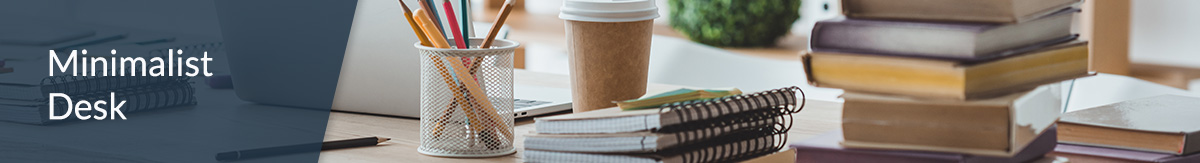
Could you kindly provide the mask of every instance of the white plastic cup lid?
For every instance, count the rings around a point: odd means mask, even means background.
[[[656,6],[654,1],[650,0],[564,0],[559,17],[562,19],[569,20],[593,22],[629,22],[646,20],[650,20],[659,17]]]

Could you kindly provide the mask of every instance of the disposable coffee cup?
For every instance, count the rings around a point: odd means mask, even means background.
[[[639,98],[646,91],[651,43],[653,19],[659,16],[654,1],[648,0],[564,0],[559,17],[565,20],[573,99],[573,112],[582,112],[617,106],[612,102]]]

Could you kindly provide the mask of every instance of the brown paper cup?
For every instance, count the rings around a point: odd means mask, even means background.
[[[566,24],[567,42],[569,53],[571,79],[573,99],[573,109],[575,113],[617,106],[612,102],[635,99],[643,95],[646,89],[652,33],[652,20],[648,20],[628,22],[594,22],[567,20]]]

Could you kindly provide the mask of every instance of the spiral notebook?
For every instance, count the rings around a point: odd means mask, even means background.
[[[669,126],[655,131],[646,131],[625,133],[603,134],[538,134],[526,135],[525,144],[525,149],[568,152],[607,153],[655,152],[676,146],[684,146],[710,140],[723,135],[742,134],[766,128],[781,126],[786,127],[785,123],[791,121],[784,118],[785,113],[780,109],[763,109],[725,116],[693,124]]]
[[[629,111],[624,111],[616,107],[586,112],[539,118],[535,119],[536,132],[543,134],[573,134],[596,133],[615,133],[649,131],[663,128],[668,126],[707,120],[722,116],[764,109],[778,109],[787,114],[798,113],[803,106],[803,100],[797,100],[797,92],[802,98],[803,92],[797,87],[789,87],[747,94],[711,99],[667,104],[657,109],[649,109]],[[800,106],[796,106],[799,101]]]
[[[767,129],[763,131],[752,131],[745,134],[734,134],[696,144],[676,147],[660,152],[645,154],[610,154],[588,153],[578,153],[527,149],[524,154],[526,162],[564,162],[587,163],[593,162],[600,163],[614,162],[633,163],[689,163],[712,162],[735,162],[754,158],[776,152],[783,148],[786,141],[786,130]]]
[[[85,100],[89,101],[104,100],[109,101],[111,94],[116,94],[115,100],[127,102],[120,109],[123,113],[128,114],[142,111],[197,104],[194,94],[194,89],[189,82],[183,81],[174,81],[172,82],[164,82],[145,86],[124,88],[107,91],[78,94],[68,94],[74,100]],[[45,124],[58,121],[49,121],[49,107],[47,102],[30,102],[21,104],[0,104],[0,121],[5,121],[32,124]],[[67,108],[61,106],[67,106],[65,101],[55,101],[55,113],[65,113]],[[94,111],[89,114],[102,114]],[[66,118],[69,120],[74,118]]]
[[[49,93],[80,94],[117,89],[134,87],[166,82],[174,82],[188,80],[189,77],[99,77],[92,76],[86,77],[63,76],[56,76],[37,79],[18,79],[0,80],[0,92],[7,92],[0,95],[0,98],[19,100],[40,101],[45,101]],[[8,104],[1,101],[0,104]]]

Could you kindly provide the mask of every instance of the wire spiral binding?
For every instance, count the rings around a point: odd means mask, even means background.
[[[666,155],[677,155],[685,163],[729,162],[733,162],[740,161],[776,152],[783,148],[786,144],[787,132],[776,128],[757,128],[759,129],[721,137],[716,139],[722,141],[709,141],[675,148]]]
[[[678,125],[665,127],[659,131],[687,130],[691,132],[682,132],[675,134],[680,142],[689,144],[674,149],[679,150],[698,149],[689,151],[674,151],[681,153],[684,162],[726,162],[743,160],[775,152],[784,147],[787,141],[787,133],[793,125],[793,114],[800,112],[806,104],[806,96],[801,88],[794,86],[748,94],[709,99],[665,104],[658,109],[660,113],[674,112],[682,123],[691,125]],[[753,127],[744,128],[723,132],[729,137],[717,138],[711,138],[730,125],[744,124],[749,121]],[[734,140],[732,141],[703,141],[703,139],[722,140]],[[702,125],[695,125],[704,121],[711,121]],[[795,98],[798,92],[801,99]],[[758,120],[765,123],[756,123]]]
[[[62,93],[70,95],[77,94],[81,94],[133,87],[144,86],[149,84],[170,82],[185,81],[191,77],[153,77],[135,76],[131,77],[113,76],[53,76],[44,78],[40,83],[43,94],[56,93]]]
[[[801,98],[805,98],[802,90],[798,87],[793,86],[779,89],[769,90],[750,94],[730,96],[725,97],[702,100],[689,101],[666,104],[659,108],[660,113],[674,112],[680,118],[679,121],[685,123],[713,118],[723,115],[734,114],[754,110],[770,108],[782,109],[787,114],[792,114],[797,113],[803,109],[805,103],[805,99],[800,99],[800,105],[796,106],[797,99],[795,94],[799,91]]]
[[[123,113],[128,113],[156,109],[175,106],[194,105],[197,103],[194,93],[195,91],[190,82],[182,81],[166,82],[143,87],[122,88],[104,92],[95,92],[79,95],[69,95],[74,99],[90,101],[103,100],[109,100],[109,96],[113,93],[117,94],[116,100],[121,101],[123,100],[127,102],[121,109]],[[65,112],[67,107],[74,107],[72,106],[66,106],[66,101],[55,101],[56,108],[47,108],[53,109],[57,112]],[[88,115],[94,115],[97,110],[92,110]],[[110,105],[115,103],[110,101]]]
[[[780,109],[761,109],[744,113],[722,116],[718,118],[686,125],[677,125],[667,126],[654,132],[667,133],[673,133],[679,143],[675,146],[682,146],[696,143],[708,140],[712,138],[724,135],[746,133],[744,132],[755,130],[760,130],[764,128],[774,128],[777,126],[782,126],[784,122],[791,122],[784,119],[785,114]]]

